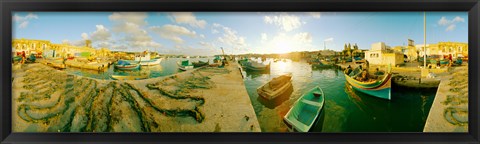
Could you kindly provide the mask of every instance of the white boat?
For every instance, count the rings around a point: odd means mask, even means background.
[[[141,65],[146,66],[155,65],[159,65],[162,60],[162,58],[156,59],[151,59],[150,53],[147,51],[143,51],[145,52],[136,55],[134,61],[131,63],[139,63]]]

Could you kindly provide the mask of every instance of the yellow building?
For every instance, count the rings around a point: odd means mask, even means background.
[[[75,46],[67,44],[54,44],[49,41],[45,40],[20,39],[14,39],[12,42],[12,49],[16,52],[25,52],[27,56],[33,53],[36,54],[41,54],[46,57],[64,57],[70,55],[74,55],[78,53],[87,52],[89,52],[94,55],[99,54],[102,56],[110,56],[111,54],[110,50],[106,48],[102,48],[98,50],[95,49],[91,47],[91,42],[90,40],[86,40],[86,46]]]
[[[460,57],[458,56],[463,56],[468,57],[468,43],[454,42],[440,42],[436,44],[427,44],[426,50],[426,54],[429,55],[452,55],[453,58]],[[423,51],[424,45],[422,44],[420,45],[416,45],[417,50],[419,51],[419,55],[422,57],[424,56]]]

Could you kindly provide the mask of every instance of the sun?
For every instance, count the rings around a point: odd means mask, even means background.
[[[272,53],[276,53],[280,54],[287,53],[291,51],[292,45],[288,40],[284,40],[286,41],[279,41],[275,43],[273,47],[271,47],[271,51]]]

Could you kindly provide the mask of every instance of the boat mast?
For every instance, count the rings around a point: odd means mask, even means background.
[[[326,50],[326,46],[325,41],[324,39],[324,50]]]
[[[426,56],[427,58],[426,49],[426,13],[424,10],[424,68],[426,68],[426,58],[427,60]]]

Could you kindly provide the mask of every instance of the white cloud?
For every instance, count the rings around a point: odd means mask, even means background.
[[[218,24],[215,26],[215,24],[214,23],[214,27],[217,27],[221,28],[223,31],[222,30],[223,35],[222,36],[217,38],[217,41],[221,43],[221,47],[222,46],[227,49],[233,50],[236,52],[238,52],[246,49],[247,45],[248,46],[245,40],[246,40],[246,38],[238,35],[237,31],[234,30],[228,27]]]
[[[19,23],[19,28],[26,28],[28,26],[29,22],[30,21],[23,21],[23,23],[22,21],[20,25]]]
[[[309,12],[307,13],[313,17],[313,18],[318,19],[321,17],[321,13],[319,12]]]
[[[160,35],[160,37],[174,41],[176,43],[182,43],[184,42],[182,38],[179,37],[182,36],[196,37],[196,33],[195,31],[191,31],[188,29],[184,27],[180,26],[167,24],[161,27],[157,26],[150,27],[150,30]]]
[[[194,16],[192,12],[172,12],[171,15],[176,23],[183,24],[188,24],[193,27],[196,27],[205,28],[205,27],[207,24],[208,23],[204,20],[197,20],[195,16]]]
[[[62,41],[62,44],[67,44],[75,46],[85,46],[85,40],[77,40],[73,41],[66,39]]]
[[[213,23],[213,26],[216,27],[220,27],[223,26],[217,23]]]
[[[324,40],[325,42],[329,41],[333,41],[334,39],[335,38],[332,37],[328,38]]]
[[[266,33],[261,33],[261,40],[262,42],[266,42],[268,38]]]
[[[33,19],[38,19],[38,15],[37,15],[33,13],[30,13],[25,16],[23,16],[23,17],[16,14],[13,17],[13,21],[17,23],[19,23],[18,26],[20,28],[25,28],[29,25],[29,21]]]
[[[295,40],[301,43],[311,43],[312,41],[312,37],[310,33],[304,32],[303,33],[299,33],[294,35],[293,38]]]
[[[449,25],[446,29],[446,31],[453,31],[456,27],[456,25],[454,24]]]
[[[465,19],[458,16],[457,16],[451,20],[449,20],[444,16],[437,22],[438,24],[438,25],[446,27],[445,31],[453,31],[456,27],[455,23],[465,22]]]
[[[110,40],[111,36],[111,34],[109,30],[102,25],[96,25],[96,31],[95,31],[90,34],[91,40],[95,42],[96,41],[105,41]]]
[[[114,13],[108,17],[113,23],[112,31],[120,35],[116,35],[120,38],[114,40],[119,42],[111,46],[113,49],[117,49],[130,48],[130,51],[141,51],[149,49],[154,49],[163,46],[153,40],[153,39],[145,29],[145,26],[148,25],[147,21],[145,20],[148,16],[147,13],[141,12],[120,12],[118,13]],[[98,33],[96,38],[106,40],[109,35],[108,30],[101,26],[97,26]]]
[[[285,53],[293,51],[304,51],[319,50],[312,44],[313,40],[313,36],[310,33],[306,32],[297,33],[292,35],[293,34],[288,34],[284,32],[281,32],[271,38],[266,40],[267,41],[262,42],[262,44],[254,49],[255,53]]]
[[[291,31],[298,28],[302,25],[302,21],[301,23],[300,18],[294,15],[290,15],[287,13],[280,13],[279,15],[273,16],[265,16],[264,18],[264,22],[268,24],[273,24],[278,26],[283,30],[287,32]]]
[[[216,34],[220,32],[219,31],[215,29],[213,29],[212,32],[212,34]]]
[[[113,14],[109,16],[109,19],[113,21],[122,22],[126,22],[131,23],[142,26],[148,24],[145,20],[147,17],[147,13],[143,12],[114,12]]]
[[[81,36],[83,40],[85,40],[90,39],[87,37],[89,37],[87,33],[82,33]]]
[[[205,38],[205,35],[201,34],[200,35],[201,38]]]

